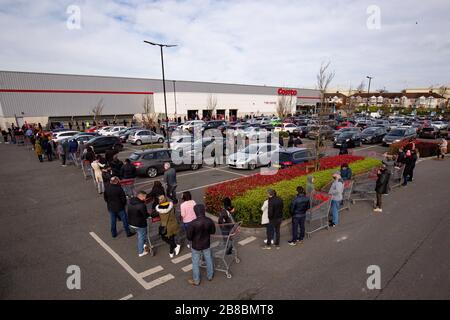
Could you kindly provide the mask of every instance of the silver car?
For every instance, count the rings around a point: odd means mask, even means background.
[[[127,142],[138,145],[138,146],[142,144],[149,143],[163,143],[165,139],[162,135],[154,133],[153,131],[147,130],[138,130],[133,133],[129,135]]]

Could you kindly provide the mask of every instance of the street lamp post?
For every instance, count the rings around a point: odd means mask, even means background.
[[[176,93],[176,82],[177,81],[173,80],[174,93],[174,97],[175,113],[175,122],[179,123],[178,122],[177,117],[177,108]]]
[[[162,68],[162,72],[163,90],[164,102],[165,110],[166,126],[166,130],[168,147],[170,148],[170,141],[168,123],[167,103],[166,98],[165,76],[164,67],[163,51],[163,47],[174,47],[178,45],[173,45],[161,44],[148,41],[144,40],[144,42],[151,45],[158,46],[160,47],[160,51]]]
[[[370,93],[370,89],[371,81],[373,77],[369,76],[367,76],[365,77],[369,79],[368,90],[367,106],[368,110],[369,109],[369,105]]]

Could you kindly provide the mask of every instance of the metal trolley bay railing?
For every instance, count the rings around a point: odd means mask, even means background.
[[[306,234],[309,238],[311,234],[324,228],[329,229],[329,214],[331,206],[331,196],[327,193],[315,191],[310,194],[311,208],[307,211],[306,218]]]

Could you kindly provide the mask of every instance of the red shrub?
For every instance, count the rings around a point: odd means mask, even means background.
[[[240,178],[235,180],[218,184],[207,188],[205,194],[205,203],[208,208],[214,208],[215,212],[219,212],[223,201],[227,197],[232,199],[243,194],[247,191],[251,189],[276,183],[283,180],[289,180],[307,174],[307,168],[305,168],[313,163],[311,162],[296,165],[285,169],[278,170],[277,174],[271,175],[264,175],[258,174],[247,177]],[[325,170],[340,166],[344,163],[351,163],[363,159],[365,157],[349,155],[337,155],[339,156],[327,157],[320,159],[320,169]]]

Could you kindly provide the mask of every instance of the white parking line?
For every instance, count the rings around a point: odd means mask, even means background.
[[[201,169],[196,171],[184,174],[177,174],[177,178],[183,177],[185,176],[197,174],[205,172],[211,171],[214,169],[210,169],[202,170]],[[153,181],[163,180],[163,179],[162,175],[161,177],[147,180],[141,182],[135,183],[135,186],[140,186],[148,184],[155,182]]]
[[[150,271],[153,273],[159,268],[158,272],[162,270],[161,266],[145,271],[139,274],[130,267],[117,253],[113,250],[101,239],[93,232],[90,232],[89,234],[121,265],[136,281],[144,287],[144,289],[148,290],[160,284],[162,284],[174,278],[173,274],[168,274],[150,282],[145,281],[142,276],[143,275],[147,276],[152,273]]]
[[[183,273],[184,272],[187,272],[192,270],[192,264],[190,264],[182,268]]]
[[[134,295],[130,294],[118,300],[128,300],[134,297],[132,296]]]
[[[237,243],[240,244],[242,246],[246,245],[247,244],[252,242],[257,239],[256,237],[252,236],[251,236]]]
[[[356,151],[364,150],[376,147],[379,147],[379,145],[373,145],[371,146],[370,146],[362,148],[354,149]]]
[[[177,258],[170,260],[175,264],[177,264],[192,257],[192,255],[193,254],[189,253],[187,254],[186,254]]]
[[[146,289],[151,289],[159,285],[163,284],[168,281],[176,278],[171,274],[166,274],[168,275],[163,276],[148,283]]]
[[[153,268],[152,268],[138,274],[141,278],[144,278],[148,276],[163,270],[163,268],[162,266],[158,266]]]
[[[236,175],[244,177],[252,176],[251,175],[247,175],[243,174],[230,171],[222,169],[210,167],[207,168],[211,168],[213,170],[221,171],[227,173]],[[205,167],[207,167],[206,165]]]
[[[235,179],[230,179],[218,182],[205,185],[194,188],[189,189],[177,192],[177,194],[182,194],[183,192],[196,190],[219,184],[232,181],[239,179],[240,178],[233,178]]]

